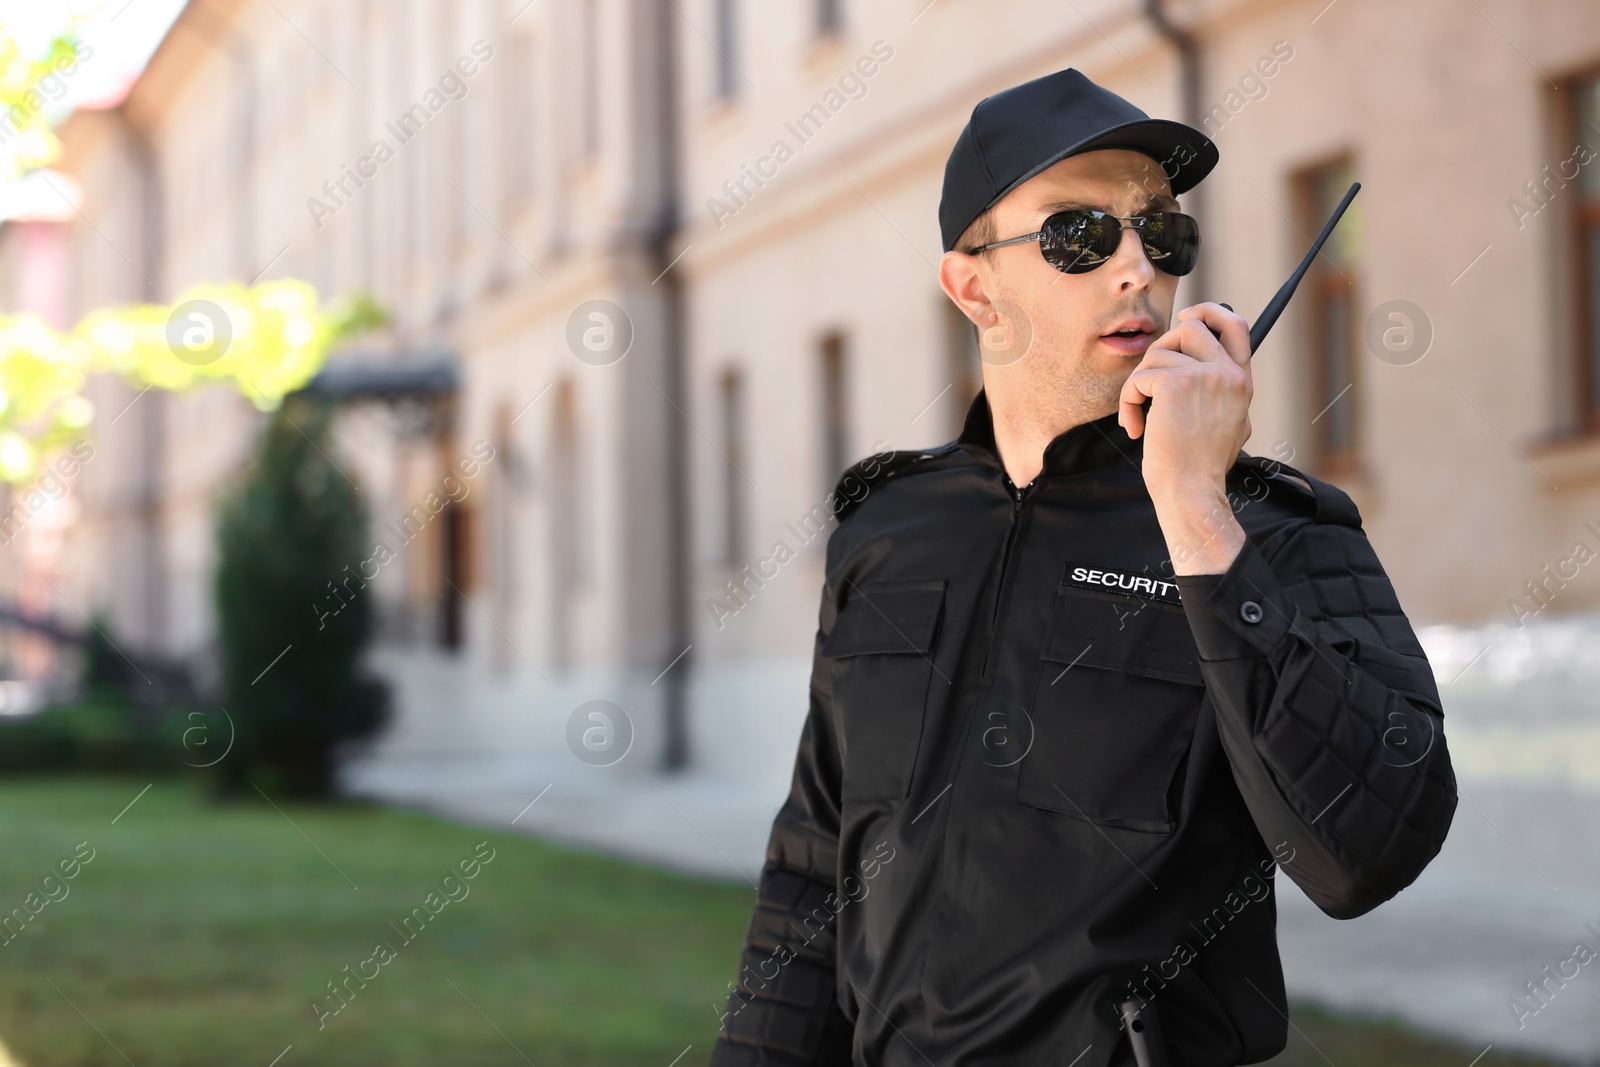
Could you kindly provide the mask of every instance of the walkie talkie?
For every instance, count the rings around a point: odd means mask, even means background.
[[[1267,334],[1281,315],[1305,274],[1359,190],[1361,183],[1355,182],[1349,189],[1335,209],[1297,268],[1280,288],[1252,326],[1250,332],[1250,349],[1252,354],[1259,349]],[[1168,1067],[1167,1051],[1154,1010],[1138,1008],[1136,1000],[1130,998],[1119,1001],[1117,1008],[1138,1067]],[[1147,416],[1153,398],[1147,398],[1142,406]],[[1224,307],[1233,310],[1230,304],[1220,303]]]
[[[1359,190],[1360,182],[1354,182],[1335,209],[1297,268],[1280,288],[1250,328],[1250,350],[1252,354],[1259,349],[1269,331],[1279,318],[1307,271]],[[1147,416],[1152,398],[1147,397],[1143,407]],[[1222,303],[1223,307],[1233,310],[1230,304]]]

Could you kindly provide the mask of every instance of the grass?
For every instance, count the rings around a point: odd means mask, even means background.
[[[1552,1067],[1551,1061],[1491,1051],[1474,1060],[1484,1050],[1442,1042],[1416,1034],[1394,1020],[1360,1021],[1340,1018],[1314,1006],[1302,1004],[1291,1007],[1292,1023],[1285,1052],[1266,1062],[1266,1067],[1328,1067],[1329,1062],[1344,1067],[1465,1067],[1470,1061],[1474,1067]]]
[[[10,913],[77,849],[93,857],[17,936],[0,947],[0,1038],[26,1067],[244,1064],[265,1067],[292,1045],[278,1067],[561,1064],[665,1067],[689,1047],[679,1067],[707,1062],[753,900],[749,887],[703,883],[519,836],[371,806],[208,805],[187,784],[162,780],[133,802],[147,779],[36,778],[1,781],[0,912]],[[1478,1052],[1427,1042],[1393,1025],[1348,1022],[1297,1007],[1288,1047],[1275,1066],[1462,1067]],[[394,928],[433,891],[483,841],[495,856],[408,942]],[[395,956],[320,1027],[313,1001],[338,1006],[327,986],[370,957],[379,941],[393,947]],[[1476,1067],[1534,1064],[1489,1054]]]
[[[382,1065],[595,1064],[664,1066],[689,1045],[688,1064],[708,1057],[753,901],[750,888],[710,885],[527,838],[374,807],[211,806],[182,784],[159,782],[113,823],[146,781],[37,779],[0,784],[0,816],[8,846],[0,854],[0,909],[10,911],[83,841],[94,857],[0,953],[0,1038],[27,1067],[266,1064],[292,1043],[282,1065]],[[408,943],[394,930],[442,879],[485,840],[495,856]],[[312,1001],[338,1006],[326,986],[371,956],[382,940],[396,955],[321,1028]]]

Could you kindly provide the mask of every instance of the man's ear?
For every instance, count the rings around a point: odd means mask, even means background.
[[[955,251],[944,253],[939,265],[939,278],[942,289],[949,297],[981,331],[995,324],[997,316],[979,270],[979,261],[977,256]]]

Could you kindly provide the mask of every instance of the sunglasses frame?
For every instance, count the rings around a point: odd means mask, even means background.
[[[1120,216],[1090,208],[1073,208],[1051,214],[1041,224],[1040,229],[1032,233],[985,244],[971,249],[969,255],[988,250],[1043,240],[1053,220],[1066,216],[1086,214],[1095,220],[1114,219],[1119,221],[1118,242],[1120,247],[1122,230],[1131,228],[1138,233],[1144,254],[1154,267],[1179,278],[1193,271],[1193,264],[1181,273],[1168,270],[1162,263],[1171,252],[1158,259],[1152,252],[1144,227],[1151,221],[1166,216],[1177,216],[1188,221],[1194,232],[1193,244],[1197,260],[1200,241],[1198,223],[1192,216],[1176,211],[1154,212],[1144,215]],[[1064,267],[1053,263],[1046,257],[1046,262],[1063,273],[1078,274],[1087,273],[1110,261],[1111,256],[1101,258],[1080,269],[1074,269],[1087,253],[1087,249],[1072,263]]]

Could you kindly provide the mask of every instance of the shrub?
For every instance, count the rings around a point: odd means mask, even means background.
[[[294,397],[268,419],[254,466],[241,484],[220,502],[217,526],[219,554],[215,591],[222,671],[222,704],[236,725],[234,750],[210,771],[223,792],[251,793],[250,784],[303,798],[327,797],[332,791],[338,756],[352,743],[373,736],[388,719],[388,693],[383,684],[363,671],[359,661],[373,628],[372,597],[352,568],[364,557],[369,540],[366,507],[357,490],[331,458],[328,427],[332,412],[325,403]]]
[[[68,703],[49,706],[35,713],[0,720],[0,774],[97,772],[167,774],[183,770],[185,762],[186,703],[181,702],[141,707],[136,697],[146,697],[150,674],[168,681],[153,662],[146,662],[142,672],[127,659],[110,636],[110,621],[102,615],[83,633],[77,691]]]
[[[77,703],[47,708],[30,716],[0,723],[0,773],[9,775],[43,773],[127,773],[170,774],[184,770],[183,715],[173,714],[145,724],[129,704],[91,698]]]

